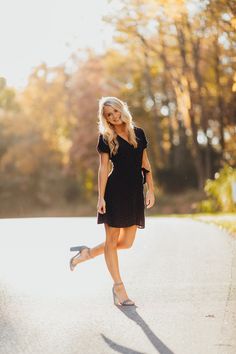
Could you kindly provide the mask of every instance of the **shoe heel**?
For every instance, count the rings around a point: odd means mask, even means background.
[[[80,252],[83,248],[87,247],[84,245],[82,246],[78,246],[72,247],[71,246],[70,251],[74,252],[72,251],[79,251]]]
[[[114,288],[112,288],[113,300],[115,305],[119,305],[119,301],[115,293]]]
[[[115,305],[126,306],[133,306],[136,304],[134,303],[127,303],[131,301],[133,301],[129,299],[129,298],[125,300],[122,302],[120,302],[118,297],[115,292],[114,287],[113,285],[112,290],[114,303]],[[118,282],[120,283],[116,283],[116,285],[123,284],[123,282]]]
[[[72,272],[76,266],[77,265],[74,265],[72,264],[73,260],[74,259],[79,256],[80,256],[82,250],[84,249],[88,249],[90,259],[91,258],[92,258],[90,251],[90,248],[84,245],[82,246],[78,246],[70,248],[71,251],[76,249],[78,251],[76,255],[71,258],[69,263],[70,269]]]

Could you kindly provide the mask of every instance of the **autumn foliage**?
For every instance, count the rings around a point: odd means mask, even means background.
[[[144,128],[150,143],[148,151],[156,185],[163,191],[181,192],[190,187],[202,191],[206,180],[213,177],[218,170],[226,164],[236,168],[236,14],[234,1],[212,0],[199,2],[191,1],[123,0],[119,13],[112,13],[103,20],[115,27],[114,45],[101,55],[88,49],[84,59],[80,59],[72,52],[73,70],[69,62],[53,68],[43,63],[32,71],[25,89],[19,92],[8,86],[4,78],[0,78],[0,201],[2,210],[17,210],[15,214],[24,215],[31,208],[48,208],[60,205],[75,205],[94,202],[97,196],[97,178],[98,158],[96,150],[97,136],[97,120],[98,98],[106,95],[119,97],[127,102],[135,122]]]

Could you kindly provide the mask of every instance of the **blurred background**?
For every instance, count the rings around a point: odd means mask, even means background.
[[[149,142],[148,154],[152,167],[157,204],[146,214],[151,215],[194,213],[236,212],[236,197],[233,192],[236,180],[236,4],[234,0],[120,0],[116,1],[98,0],[20,1],[9,0],[1,3],[0,39],[1,45],[0,70],[0,217],[63,216],[96,216],[97,192],[97,177],[99,158],[96,148],[98,132],[97,121],[98,100],[102,96],[116,96],[127,102],[136,124],[144,129]]]

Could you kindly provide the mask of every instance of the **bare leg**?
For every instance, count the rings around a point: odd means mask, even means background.
[[[117,248],[120,249],[125,249],[130,248],[133,244],[136,234],[137,227],[136,225],[132,225],[132,226],[124,228],[120,228],[118,241],[117,244]],[[95,257],[99,255],[104,253],[105,242],[103,242],[93,248],[90,249],[90,250],[92,257]]]
[[[93,248],[87,249],[82,250],[79,258],[74,260],[73,264],[77,264],[84,261],[95,257],[99,255],[104,253],[105,258],[108,269],[116,285],[114,290],[119,298],[121,302],[129,298],[128,297],[123,283],[119,284],[116,284],[121,282],[121,278],[119,270],[119,265],[118,260],[117,249],[126,249],[131,247],[134,241],[137,229],[137,225],[133,225],[129,227],[123,228],[115,228],[108,225],[104,224],[106,232],[106,241],[98,245]]]
[[[120,230],[119,228],[115,228],[105,224],[106,234],[106,240],[104,250],[104,254],[108,269],[111,274],[114,281],[114,282],[118,282],[122,280],[120,276],[118,263],[117,246]]]
[[[137,225],[132,225],[132,226],[124,228],[117,228],[118,231],[119,229],[119,236],[117,244],[117,249],[125,249],[130,248],[133,244],[136,235]],[[83,262],[89,259],[94,258],[99,255],[104,254],[105,242],[103,242],[92,248],[90,248],[90,254],[87,249],[85,249],[81,252],[81,256],[77,259],[74,260],[73,263],[76,264]]]
[[[117,251],[117,247],[119,238],[120,230],[116,228],[110,227],[109,225],[105,224],[106,234],[106,240],[104,250],[105,259],[107,264],[108,269],[113,279],[114,283],[116,286],[114,290],[118,297],[120,302],[124,302],[123,301],[128,299],[128,295],[127,294],[123,283],[121,279],[119,268],[118,256]],[[134,227],[129,230],[130,231],[135,231],[135,227]],[[134,234],[135,236],[135,232],[133,232]],[[119,283],[121,284],[116,284]]]

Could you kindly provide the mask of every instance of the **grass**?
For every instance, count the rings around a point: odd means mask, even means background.
[[[227,230],[232,236],[236,237],[236,221],[217,221],[217,219],[214,223],[221,228]]]
[[[218,213],[216,214],[196,214],[198,215],[193,214],[192,217],[198,220],[206,222],[215,224],[216,225],[222,229],[226,230],[231,236],[236,237],[236,217],[235,213]]]

